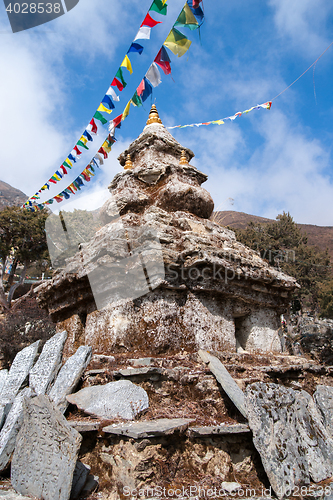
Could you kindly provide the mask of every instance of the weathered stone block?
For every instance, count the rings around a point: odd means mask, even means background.
[[[321,385],[318,385],[314,394],[313,393],[313,397],[317,407],[322,415],[324,424],[327,431],[333,439],[333,387]]]
[[[164,418],[155,420],[135,422],[127,424],[117,424],[108,426],[103,428],[103,432],[131,437],[135,439],[138,439],[172,434],[177,431],[184,432],[188,427],[190,423],[194,421],[193,419],[183,419],[179,418],[171,419]]]
[[[87,413],[99,416],[105,418],[112,418],[119,417],[130,420],[134,419],[137,414],[149,407],[148,395],[144,389],[126,380],[122,380],[115,382],[111,382],[105,385],[94,386],[85,388],[76,393],[67,396],[68,401]]]
[[[16,439],[23,421],[23,403],[25,398],[29,398],[31,396],[32,392],[30,388],[26,388],[16,396],[6,419],[6,421],[0,433],[0,471],[4,470],[8,465],[15,447]]]
[[[90,361],[92,352],[91,346],[80,346],[74,355],[70,357],[62,367],[58,375],[54,384],[49,393],[50,398],[62,413],[66,411],[68,404],[66,397],[69,394],[75,389],[83,373]]]
[[[40,395],[29,400],[25,400],[24,407],[24,420],[16,442],[16,446],[11,465],[11,481],[15,490],[24,495],[29,495],[45,500],[68,500],[71,492],[74,471],[82,438],[80,434],[69,425],[64,417],[46,395]]]
[[[248,386],[246,390],[246,406],[250,427],[253,433],[253,442],[259,453],[264,467],[273,489],[279,499],[289,495],[296,486],[307,484],[312,480],[318,482],[333,475],[333,441],[328,434],[322,422],[321,417],[310,395],[304,391],[296,391],[277,384],[267,384],[259,382]]]
[[[68,333],[64,331],[58,333],[46,342],[37,362],[31,370],[29,376],[29,385],[34,391],[38,395],[47,393],[58,372],[61,365],[63,347]]]
[[[15,357],[11,366],[0,396],[0,429],[13,401],[22,385],[25,381],[34,362],[36,357],[40,341],[37,341],[19,352]]]

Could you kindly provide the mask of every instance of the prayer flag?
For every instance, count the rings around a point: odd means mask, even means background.
[[[142,93],[140,94],[139,94],[142,101],[143,103],[152,93],[152,86],[145,76],[143,80],[144,84],[144,88]]]
[[[148,12],[145,18],[140,27],[147,26],[151,28],[155,26],[160,23],[161,23],[160,21],[156,21],[151,17],[149,13]]]
[[[110,95],[113,100],[118,102],[120,100],[119,97],[112,88],[111,85],[106,93],[106,95]]]
[[[109,154],[111,151],[111,145],[106,139],[102,145],[102,147],[106,152],[107,153]]]
[[[171,72],[170,59],[164,46],[162,46],[155,59],[154,60],[155,63],[160,66],[165,74],[170,74]]]
[[[184,35],[174,28],[172,28],[168,36],[163,45],[164,45],[170,49],[173,53],[179,57],[180,57],[186,53],[190,46],[192,42],[185,37]]]
[[[138,95],[137,91],[136,91],[133,96],[131,102],[132,100],[133,105],[134,105],[138,107],[142,106],[142,101],[139,95]]]
[[[85,181],[89,182],[90,181],[90,177],[88,176],[87,172],[83,171],[80,175],[80,177],[83,177]]]
[[[118,128],[121,123],[122,119],[122,115],[123,114],[119,115],[115,118],[112,121],[115,128]]]
[[[82,153],[78,148],[76,145],[73,150],[74,151],[78,154],[76,155],[81,155]]]
[[[62,191],[61,195],[62,195],[66,198],[64,199],[69,199],[70,197],[70,196],[66,191],[65,189],[64,191]]]
[[[162,0],[154,0],[149,10],[149,11],[153,11],[157,12],[162,15],[166,15],[167,13],[167,5],[165,5],[165,1],[163,4]]]
[[[138,87],[137,88],[137,94],[140,96],[143,92],[145,88],[145,83],[144,78],[140,83]]]
[[[92,119],[89,123],[88,128],[90,124],[91,126],[91,130],[90,128],[91,133],[96,134],[97,134],[97,130],[98,130],[97,126],[93,118]]]
[[[69,154],[68,159],[74,162],[75,164],[77,160],[72,154],[71,154]]]
[[[86,129],[84,133],[83,134],[83,135],[86,139],[85,138],[85,143],[82,138],[80,140],[86,144],[87,140],[89,141],[93,141],[93,138],[92,137]]]
[[[108,120],[107,119],[103,117],[99,111],[96,111],[94,115],[94,119],[95,118],[102,122],[103,125],[107,123]]]
[[[98,112],[105,112],[109,114],[113,111],[109,109],[104,106],[105,105],[101,103],[97,109]]]
[[[124,86],[117,78],[114,78],[111,84],[113,86],[117,86],[118,90],[121,91],[123,90]]]
[[[203,11],[200,6],[198,6],[194,8],[192,0],[187,0],[187,3],[191,11],[198,22],[199,24],[199,28],[203,23],[204,19],[204,15]]]
[[[96,158],[99,160],[101,166],[102,165],[104,164],[104,161],[102,157],[99,153],[95,153],[97,154],[93,157]]]
[[[60,168],[62,169],[64,175],[68,174],[67,173],[67,170],[66,169],[62,164]]]
[[[127,53],[133,52],[137,52],[141,55],[144,49],[142,45],[133,42],[130,47]]]
[[[153,62],[147,72],[145,76],[149,80],[153,87],[154,87],[158,86],[161,82],[160,74],[157,66],[155,62]]]
[[[107,153],[104,149],[103,147],[99,147],[101,148],[97,151],[103,155],[104,159],[107,159],[108,158],[108,154]]]
[[[190,29],[190,30],[194,30],[198,28],[199,24],[188,4],[186,3],[179,16],[178,17],[174,26],[186,27]]]
[[[117,78],[121,83],[122,84],[123,88],[125,88],[127,84],[124,79],[123,77],[123,73],[121,67],[119,67],[119,68],[115,76],[116,76],[116,80]]]
[[[80,185],[77,181],[77,180],[78,179],[74,180],[72,184],[78,189],[76,190],[81,190]],[[81,180],[80,178],[80,180],[83,186],[83,182]]]
[[[143,26],[142,28],[141,26],[135,38],[134,37],[134,42],[135,40],[144,39],[150,39],[150,36],[151,28],[147,26]]]
[[[130,60],[128,56],[126,55],[128,54],[126,54],[124,59],[122,63],[121,62],[121,67],[125,67],[130,73],[131,75],[133,72]]]
[[[111,97],[110,96],[106,94],[103,99],[102,102],[103,104],[108,106],[111,110],[115,108],[115,106],[113,102]]]
[[[128,116],[130,108],[131,103],[131,99],[127,104],[124,110],[122,115],[122,119],[120,120],[124,121],[127,116]]]
[[[57,170],[55,173],[60,179],[64,176]]]
[[[77,143],[77,147],[78,146],[85,148],[86,150],[90,150],[89,149],[82,141],[83,140],[79,140]]]
[[[74,182],[75,182],[80,186],[84,186],[84,184],[81,178],[80,177],[79,175],[75,180]]]

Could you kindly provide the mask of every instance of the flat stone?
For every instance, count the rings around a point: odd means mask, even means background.
[[[0,433],[0,472],[7,468],[14,450],[17,436],[23,421],[23,402],[25,398],[29,398],[31,396],[32,392],[30,388],[25,388],[16,396],[6,419],[6,421]]]
[[[87,413],[105,418],[113,418],[120,417],[126,419],[131,420],[142,411],[149,407],[148,395],[144,389],[134,384],[130,381],[124,380],[121,380],[103,385],[94,386],[85,388],[76,393],[66,396],[68,401]]]
[[[237,384],[223,365],[219,359],[205,351],[201,350],[198,353],[200,357],[204,363],[208,364],[208,367],[222,387],[223,389],[244,417],[247,418],[247,413],[245,405],[245,399],[244,394]]]
[[[47,500],[68,500],[71,492],[73,477],[82,438],[80,434],[69,425],[64,417],[47,396],[41,395],[24,401],[24,420],[17,439],[11,466],[11,482],[16,491],[24,495],[28,495]]]
[[[62,367],[58,375],[54,384],[49,393],[50,398],[62,413],[65,412],[69,404],[65,397],[69,394],[72,393],[75,389],[83,373],[90,361],[92,353],[91,347],[87,346],[80,346],[74,355],[70,357]]]
[[[65,330],[56,334],[46,342],[40,355],[38,360],[30,372],[29,377],[29,386],[34,390],[37,395],[45,394],[49,391],[51,383],[53,382],[58,372],[61,365],[63,347],[68,334]]]
[[[31,500],[31,497],[29,497],[23,496],[15,492],[16,491],[12,489],[10,490],[4,491],[0,491],[0,499],[5,500]]]
[[[156,374],[160,375],[164,372],[161,368],[157,367],[149,367],[135,368],[129,367],[131,368],[121,369],[114,372],[114,376],[120,376],[127,377],[145,375],[156,375]]]
[[[246,424],[235,424],[233,425],[226,425],[210,426],[192,427],[188,429],[187,434],[190,436],[200,436],[219,435],[236,434],[243,433],[247,433],[251,432],[249,426]]]
[[[1,428],[12,403],[19,391],[23,383],[24,383],[35,360],[37,355],[38,347],[40,342],[39,340],[20,351],[15,357],[9,371],[4,385],[0,394],[0,428]]]
[[[115,357],[111,355],[94,354],[92,357],[92,361],[104,364],[113,364],[115,361]]]
[[[90,432],[99,430],[99,429],[101,425],[101,421],[92,422],[76,421],[68,421],[69,424],[76,430],[81,433],[84,432]]]
[[[1,394],[7,379],[8,375],[8,370],[6,369],[2,369],[4,370],[0,370],[0,396]]]
[[[327,432],[322,422],[322,418],[311,396],[304,391],[296,391],[277,384],[257,382],[248,386],[246,390],[246,405],[250,427],[253,433],[253,442],[261,457],[262,463],[272,487],[278,498],[283,498],[288,490],[293,491],[296,486],[308,484],[311,479],[315,482],[321,481],[333,475],[333,441]]]
[[[114,424],[103,428],[103,432],[112,434],[128,436],[136,439],[147,438],[155,436],[168,435],[172,434],[176,431],[185,431],[188,427],[190,423],[194,421],[193,419],[183,419],[179,418],[173,419],[162,418],[157,420],[134,422],[135,423]]]
[[[73,476],[72,488],[70,498],[72,500],[74,500],[78,498],[80,494],[86,483],[89,474],[91,469],[89,465],[84,464],[80,461],[78,460],[76,464]]]
[[[129,359],[128,361],[134,366],[150,366],[153,358],[149,357],[145,357],[147,358],[139,358]]]
[[[322,415],[325,427],[330,436],[333,437],[333,387],[321,385],[318,385],[314,394],[313,393],[313,397],[317,407]]]

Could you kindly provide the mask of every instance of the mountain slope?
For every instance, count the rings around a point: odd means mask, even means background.
[[[7,206],[20,206],[26,201],[28,197],[21,191],[4,182],[0,180],[0,211]]]

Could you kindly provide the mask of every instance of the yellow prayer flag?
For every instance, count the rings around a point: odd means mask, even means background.
[[[129,113],[130,107],[132,101],[130,99],[127,104],[122,114],[122,121],[127,117]]]
[[[180,57],[186,53],[190,46],[192,42],[189,40],[177,30],[174,27],[170,32],[168,36],[163,45],[169,48],[173,53],[179,57]]]
[[[82,135],[80,139],[78,140],[81,141],[85,146],[88,141],[88,139],[84,136]]]
[[[97,109],[97,111],[100,111],[105,112],[109,114],[113,111],[111,110],[110,110],[107,108],[101,103]]]
[[[64,161],[67,163],[68,163],[72,168],[73,164],[68,158]]]
[[[215,120],[217,121],[213,121],[210,123],[215,124],[221,125],[225,123],[223,120]]]
[[[110,153],[111,149],[111,147],[108,142],[109,141],[105,141],[102,146],[104,150],[108,153]]]
[[[122,63],[121,62],[121,67],[125,67],[130,73],[131,75],[133,72],[130,60],[127,55],[126,55]]]

